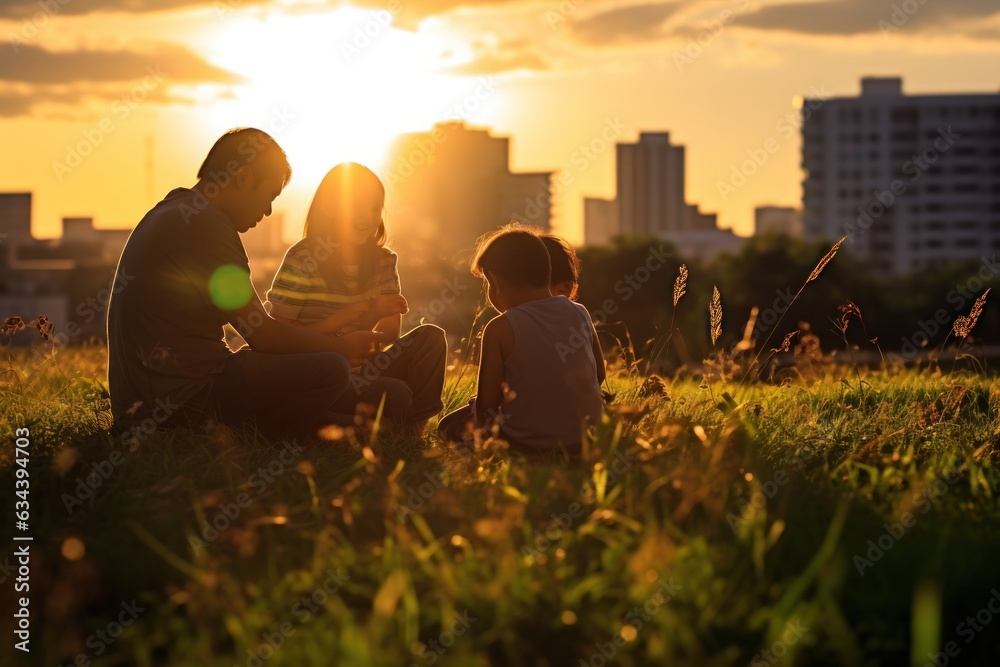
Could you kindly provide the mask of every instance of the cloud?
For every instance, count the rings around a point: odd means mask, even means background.
[[[977,24],[990,17],[1000,16],[1000,4],[995,0],[902,0],[841,0],[795,1],[777,4],[770,0],[755,12],[747,4],[747,0],[733,0],[729,2],[680,2],[672,1],[650,2],[611,9],[571,23],[572,32],[579,41],[594,46],[659,40],[664,38],[691,36],[704,29],[703,19],[718,15],[728,8],[734,17],[729,24],[764,31],[784,31],[823,36],[847,36],[892,31],[899,34],[927,34],[944,32],[985,39],[989,33]],[[715,13],[705,15],[713,7]]]
[[[240,80],[235,74],[214,66],[186,48],[172,45],[161,45],[147,51],[101,50],[49,51],[38,45],[14,43],[0,45],[0,81],[48,85],[87,82],[98,83],[134,81],[148,76],[150,72],[158,72],[171,83],[185,82],[234,83]]]
[[[33,97],[24,93],[8,92],[4,92],[0,91],[0,118],[5,117],[9,118],[28,115],[34,103]]]
[[[549,69],[549,65],[531,46],[530,42],[523,40],[513,40],[490,46],[480,45],[471,61],[449,67],[444,70],[451,74],[457,74],[461,76],[483,76],[489,74],[499,74],[526,70],[535,71],[543,71]]]
[[[101,12],[117,12],[139,14],[184,9],[215,8],[223,15],[246,8],[273,5],[272,0],[46,0],[46,5],[53,8],[47,11],[40,6],[39,0],[0,0],[0,18],[24,19],[33,17],[41,11],[53,15],[80,15]],[[462,8],[475,8],[525,2],[526,0],[352,0],[348,3],[358,7],[393,11],[397,27],[412,29],[424,18]],[[292,13],[299,12],[314,12],[337,8],[345,3],[335,0],[326,0],[321,4],[310,2],[282,5],[275,8]]]
[[[422,19],[440,15],[459,9],[472,9],[493,8],[504,5],[525,4],[530,0],[350,0],[350,4],[354,6],[374,10],[389,10],[393,15],[393,25],[397,28],[407,30],[415,30]]]
[[[578,40],[593,45],[601,45],[633,41],[646,41],[655,39],[661,36],[662,24],[683,6],[679,1],[668,3],[652,3],[628,6],[614,9],[572,22],[571,29]]]
[[[126,106],[130,109],[140,103],[175,104],[195,104],[194,100],[176,96],[161,87],[143,88],[141,92],[143,96],[141,100],[130,91],[123,93],[119,90],[77,86],[69,89],[50,87],[36,87],[29,91],[21,89],[0,90],[0,118],[33,117],[59,118],[78,121],[82,118],[97,117],[100,113],[100,108],[88,103],[97,102],[105,105],[103,113],[111,113],[118,112]]]
[[[48,116],[87,115],[93,111],[92,101],[112,103],[140,94],[144,103],[191,103],[188,99],[174,95],[171,90],[173,85],[197,83],[229,84],[241,81],[236,75],[213,65],[181,46],[161,45],[145,51],[84,49],[72,51],[50,51],[32,44],[7,43],[0,45],[0,117],[16,117],[36,114],[43,108]]]
[[[826,0],[822,2],[795,2],[788,4],[766,6],[754,13],[741,16],[735,21],[740,25],[766,30],[781,30],[816,35],[836,35],[843,36],[876,32],[881,32],[885,23],[902,31],[929,32],[965,21],[990,17],[1000,12],[997,0],[950,0],[946,3],[934,0],[903,2],[899,0]],[[908,9],[912,6],[914,11],[908,13],[903,5]]]
[[[147,13],[187,8],[204,7],[235,8],[266,4],[269,0],[48,0],[44,3],[37,0],[0,0],[0,17],[19,19],[30,18],[40,13],[51,15],[80,15],[101,12]]]
[[[490,53],[477,55],[472,61],[446,69],[448,73],[466,76],[477,76],[523,70],[541,71],[549,69],[549,65],[536,53],[523,52],[519,53]]]

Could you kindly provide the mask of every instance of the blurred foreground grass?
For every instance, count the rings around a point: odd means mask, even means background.
[[[196,665],[759,665],[1000,664],[1000,616],[981,614],[999,588],[1000,385],[988,376],[907,371],[856,376],[855,369],[836,369],[778,385],[677,380],[660,388],[621,371],[610,379],[614,412],[580,463],[546,465],[525,460],[489,443],[468,460],[445,449],[434,437],[357,442],[349,430],[320,445],[266,441],[254,432],[160,430],[130,444],[113,441],[104,382],[105,351],[70,348],[44,360],[13,350],[2,378],[0,490],[14,494],[14,428],[30,428],[32,654],[14,652],[8,630],[0,658],[3,664]],[[458,369],[448,382],[447,410],[463,404],[473,392],[474,369]],[[4,550],[3,608],[14,609],[12,545]],[[14,526],[13,500],[4,503],[3,526]]]

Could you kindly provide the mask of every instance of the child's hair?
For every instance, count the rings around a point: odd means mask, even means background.
[[[357,163],[340,163],[329,171],[318,186],[307,215],[303,233],[305,238],[325,238],[338,248],[344,242],[345,228],[342,218],[350,212],[353,202],[362,198],[384,200],[385,190],[381,180],[369,168]],[[359,276],[359,280],[366,282],[372,278],[377,270],[378,249],[385,246],[387,239],[386,225],[383,218],[369,243],[362,249]],[[320,271],[330,284],[339,284],[345,278],[342,261],[326,261],[321,264]]]
[[[481,238],[471,265],[471,271],[474,276],[484,278],[488,272],[500,277],[514,285],[536,287],[549,287],[551,278],[551,264],[548,251],[536,232],[515,223],[506,226]]]
[[[573,287],[569,296],[571,300],[577,298],[578,286],[581,263],[573,247],[562,238],[551,234],[547,234],[540,237],[549,254],[551,266],[551,285],[557,285],[564,282],[571,282]]]

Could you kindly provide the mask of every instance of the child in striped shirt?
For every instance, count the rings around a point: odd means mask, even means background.
[[[384,334],[394,343],[352,373],[352,387],[340,401],[345,417],[351,417],[360,402],[376,406],[385,399],[383,417],[422,433],[428,418],[440,412],[447,345],[443,329],[432,325],[422,325],[401,336],[401,317],[409,308],[401,294],[396,255],[386,247],[387,233],[383,218],[384,186],[370,169],[354,162],[334,166],[321,182],[308,213],[302,239],[288,250],[267,294],[266,307],[272,317],[336,337],[356,330],[373,330]]]

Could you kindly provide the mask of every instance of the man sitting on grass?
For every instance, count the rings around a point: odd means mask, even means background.
[[[271,213],[271,204],[290,180],[291,170],[286,155],[273,138],[259,129],[242,128],[229,131],[213,145],[192,188],[176,188],[144,216],[130,236],[119,260],[107,323],[109,353],[108,376],[115,427],[144,435],[162,425],[198,425],[212,418],[237,427],[250,419],[265,433],[309,435],[321,426],[354,414],[357,402],[377,404],[385,397],[384,418],[401,420],[409,408],[410,397],[382,386],[377,377],[360,397],[350,390],[351,369],[376,352],[384,335],[374,331],[359,331],[333,338],[278,321],[267,315],[251,282],[248,258],[239,236]],[[233,324],[250,346],[233,354],[224,340],[223,325]]]

